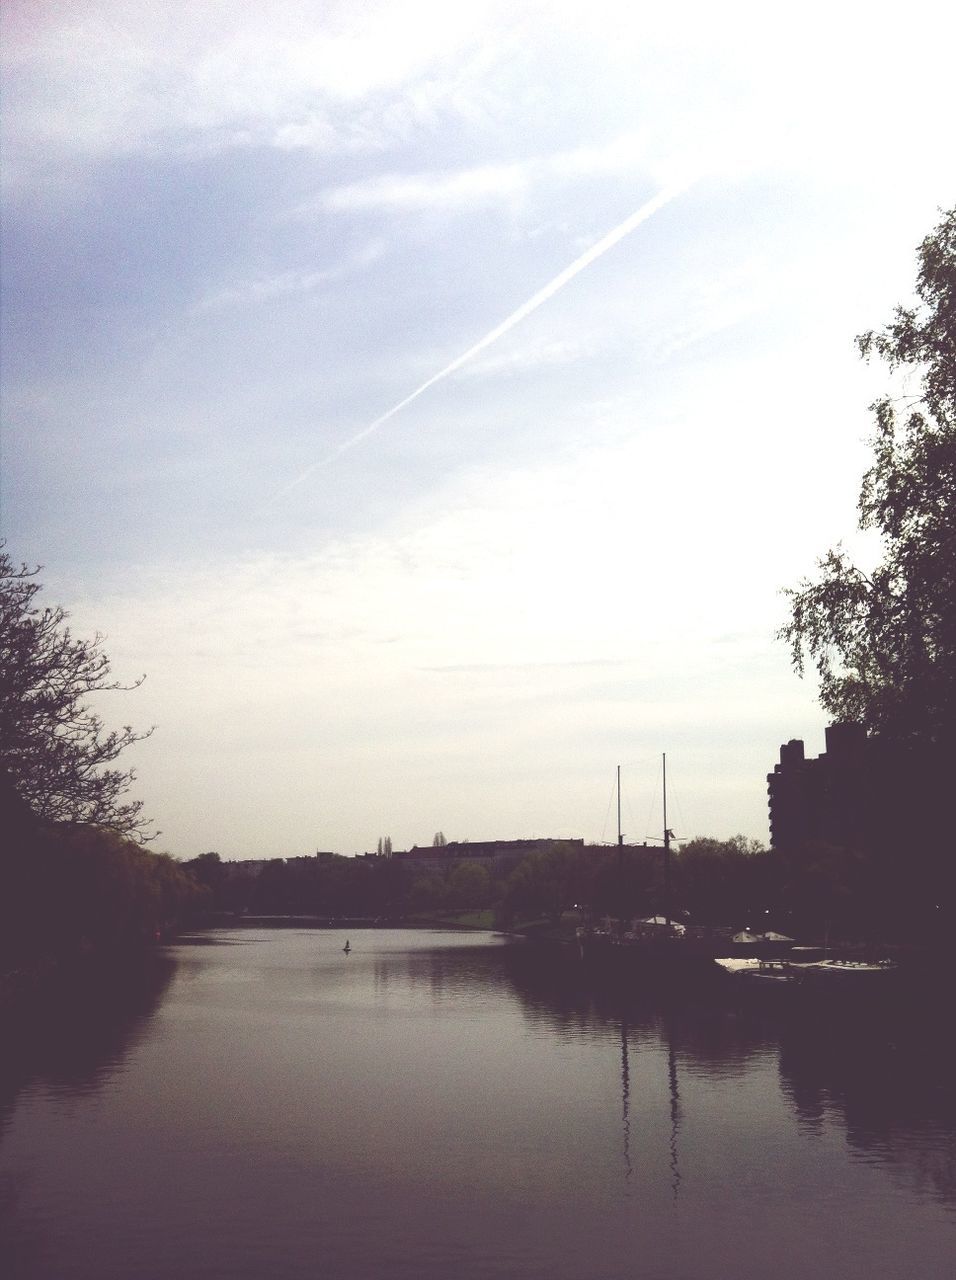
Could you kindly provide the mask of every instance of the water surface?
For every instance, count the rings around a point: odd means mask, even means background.
[[[587,973],[572,955],[544,954],[490,935],[384,930],[353,931],[349,956],[337,931],[236,929],[189,939],[94,990],[81,984],[9,1031],[0,1084],[0,1263],[23,1280],[353,1277],[613,1277],[773,1279],[950,1277],[956,1255],[956,1120],[949,1015],[931,1003],[820,1007],[736,998],[717,983],[668,988],[636,974],[619,985]]]

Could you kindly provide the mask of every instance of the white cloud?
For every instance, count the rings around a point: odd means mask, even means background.
[[[202,297],[193,309],[198,312],[220,310],[237,305],[256,304],[290,295],[309,293],[346,279],[357,271],[365,270],[382,259],[386,248],[379,239],[369,242],[362,251],[344,262],[331,267],[307,271],[286,271],[269,275],[263,274],[217,290]]]
[[[95,0],[36,17],[21,3],[9,21],[4,62],[10,88],[5,113],[7,134],[24,168],[44,156],[99,156],[203,138],[218,145],[254,142],[335,150],[375,144],[376,133],[393,134],[397,109],[411,119],[428,119],[437,109],[468,110],[469,67],[482,68],[488,55],[475,45],[489,6],[478,3],[449,6],[426,0],[403,0],[402,4],[335,5],[278,0],[265,11],[247,5],[200,3],[170,8],[138,0]],[[375,110],[367,109],[358,128],[351,126],[350,111],[378,97]]]
[[[339,210],[350,210],[372,208],[403,208],[407,209],[473,207],[482,203],[506,201],[512,203],[523,196],[528,184],[528,173],[525,166],[518,164],[476,167],[475,168],[443,173],[408,175],[380,175],[362,182],[332,189],[325,194],[323,201],[328,207]]]
[[[832,175],[869,172],[891,152],[907,148],[912,162],[906,174],[887,182],[928,183],[930,174],[949,162],[939,136],[948,112],[946,61],[956,20],[939,6],[918,1],[896,14],[857,6],[805,5],[798,16],[758,4],[678,3],[658,12],[613,1],[510,7],[497,2],[442,5],[433,0],[358,5],[279,0],[264,10],[232,2],[163,6],[141,0],[96,0],[44,10],[13,0],[4,47],[4,152],[9,187],[57,174],[55,166],[150,149],[213,149],[254,145],[326,154],[390,154],[408,144],[433,149],[450,124],[469,143],[506,139],[543,158],[553,177],[574,180],[633,172],[662,185],[689,169],[739,177],[774,166],[803,172],[829,167]],[[379,185],[344,184],[343,200],[405,203],[466,198],[453,179],[420,186],[375,174]],[[498,160],[464,167],[464,184],[508,170]],[[893,110],[893,102],[917,103],[926,127],[914,129],[909,110]],[[572,117],[563,95],[582,96]]]

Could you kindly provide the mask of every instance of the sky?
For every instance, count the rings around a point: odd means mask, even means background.
[[[626,839],[661,834],[661,755],[667,755],[669,825],[680,835],[767,837],[766,774],[792,736],[821,752],[826,718],[778,638],[791,588],[840,540],[864,561],[879,550],[854,530],[873,399],[888,386],[886,370],[860,362],[853,339],[912,298],[916,249],[956,192],[950,65],[956,18],[946,5],[683,3],[350,3],[115,0],[7,0],[2,23],[2,310],[0,532],[12,559],[42,565],[43,601],[67,608],[76,635],[102,634],[116,678],[146,682],[97,704],[109,723],[156,729],[125,756],[163,848],[183,859],[214,848],[226,859],[365,851],[390,834],[395,850],[433,839],[617,838],[612,792],[619,763]]]

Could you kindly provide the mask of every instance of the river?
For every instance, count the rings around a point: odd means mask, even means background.
[[[18,1280],[266,1280],[330,1278],[648,1280],[949,1279],[956,1267],[956,1094],[951,1007],[931,1001],[799,1006],[773,991],[756,1000],[718,983],[665,988],[647,976],[612,985],[567,954],[549,954],[496,936],[421,930],[362,930],[346,936],[333,930],[239,928],[196,934],[98,982],[83,977],[6,1028],[0,1073],[0,1270]]]

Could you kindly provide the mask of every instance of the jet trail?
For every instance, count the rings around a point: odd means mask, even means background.
[[[314,463],[275,496],[280,497],[302,484],[320,467],[327,466],[374,433],[390,419],[436,384],[451,375],[503,336],[552,297],[582,271],[602,256],[659,210],[683,192],[690,183],[669,185],[606,234],[499,324],[466,351],[377,418],[341,444],[326,457]]]

